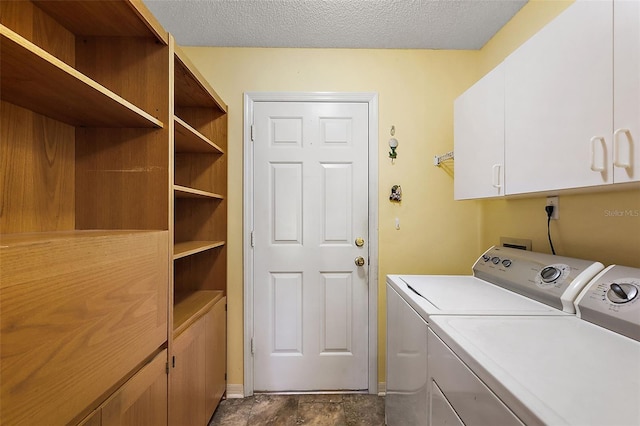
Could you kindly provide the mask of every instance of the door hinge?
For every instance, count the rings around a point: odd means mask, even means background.
[[[252,124],[250,128],[250,135],[251,141],[254,141],[254,125]]]
[[[250,347],[252,356],[254,353],[255,355],[255,351],[254,340],[255,339],[251,338]]]
[[[253,249],[254,246],[254,231],[251,231],[250,238],[250,244]]]
[[[168,375],[170,371],[169,365],[168,361],[166,364],[166,374]]]

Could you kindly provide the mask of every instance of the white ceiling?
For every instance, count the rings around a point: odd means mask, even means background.
[[[165,28],[172,33],[181,46],[273,47],[346,48],[406,48],[429,49],[480,49],[528,0],[142,0]]]

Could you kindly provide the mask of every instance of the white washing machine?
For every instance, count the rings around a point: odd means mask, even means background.
[[[575,311],[573,301],[581,290],[603,267],[601,263],[493,246],[474,263],[472,276],[406,275],[387,275],[387,385],[385,401],[385,412],[387,425],[427,425],[429,417],[429,395],[427,363],[428,344],[427,337],[431,318],[440,315],[517,315],[555,317],[571,317]]]
[[[640,269],[611,266],[596,276],[576,300],[577,315],[558,317],[526,316],[440,316],[431,318],[428,340],[429,350],[430,425],[577,425],[640,426],[640,280]]]

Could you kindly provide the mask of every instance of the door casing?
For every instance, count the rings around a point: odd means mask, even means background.
[[[251,234],[253,227],[254,208],[253,203],[253,155],[251,135],[254,102],[360,102],[368,104],[369,118],[369,143],[368,147],[369,153],[368,176],[369,246],[368,343],[368,390],[370,394],[378,394],[378,379],[377,375],[378,345],[378,218],[378,93],[345,92],[245,92],[244,97],[243,152],[244,173],[243,194],[244,201],[243,216],[243,239],[244,341],[244,374],[243,393],[245,397],[253,395],[254,384],[253,379],[253,362],[251,343],[254,334],[253,325],[253,251],[251,245]]]

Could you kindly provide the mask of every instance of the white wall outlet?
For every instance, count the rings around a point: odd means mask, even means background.
[[[553,206],[554,208],[551,218],[551,219],[556,220],[560,219],[559,218],[559,197],[557,196],[550,196],[552,197],[547,197],[546,204],[546,206]]]

